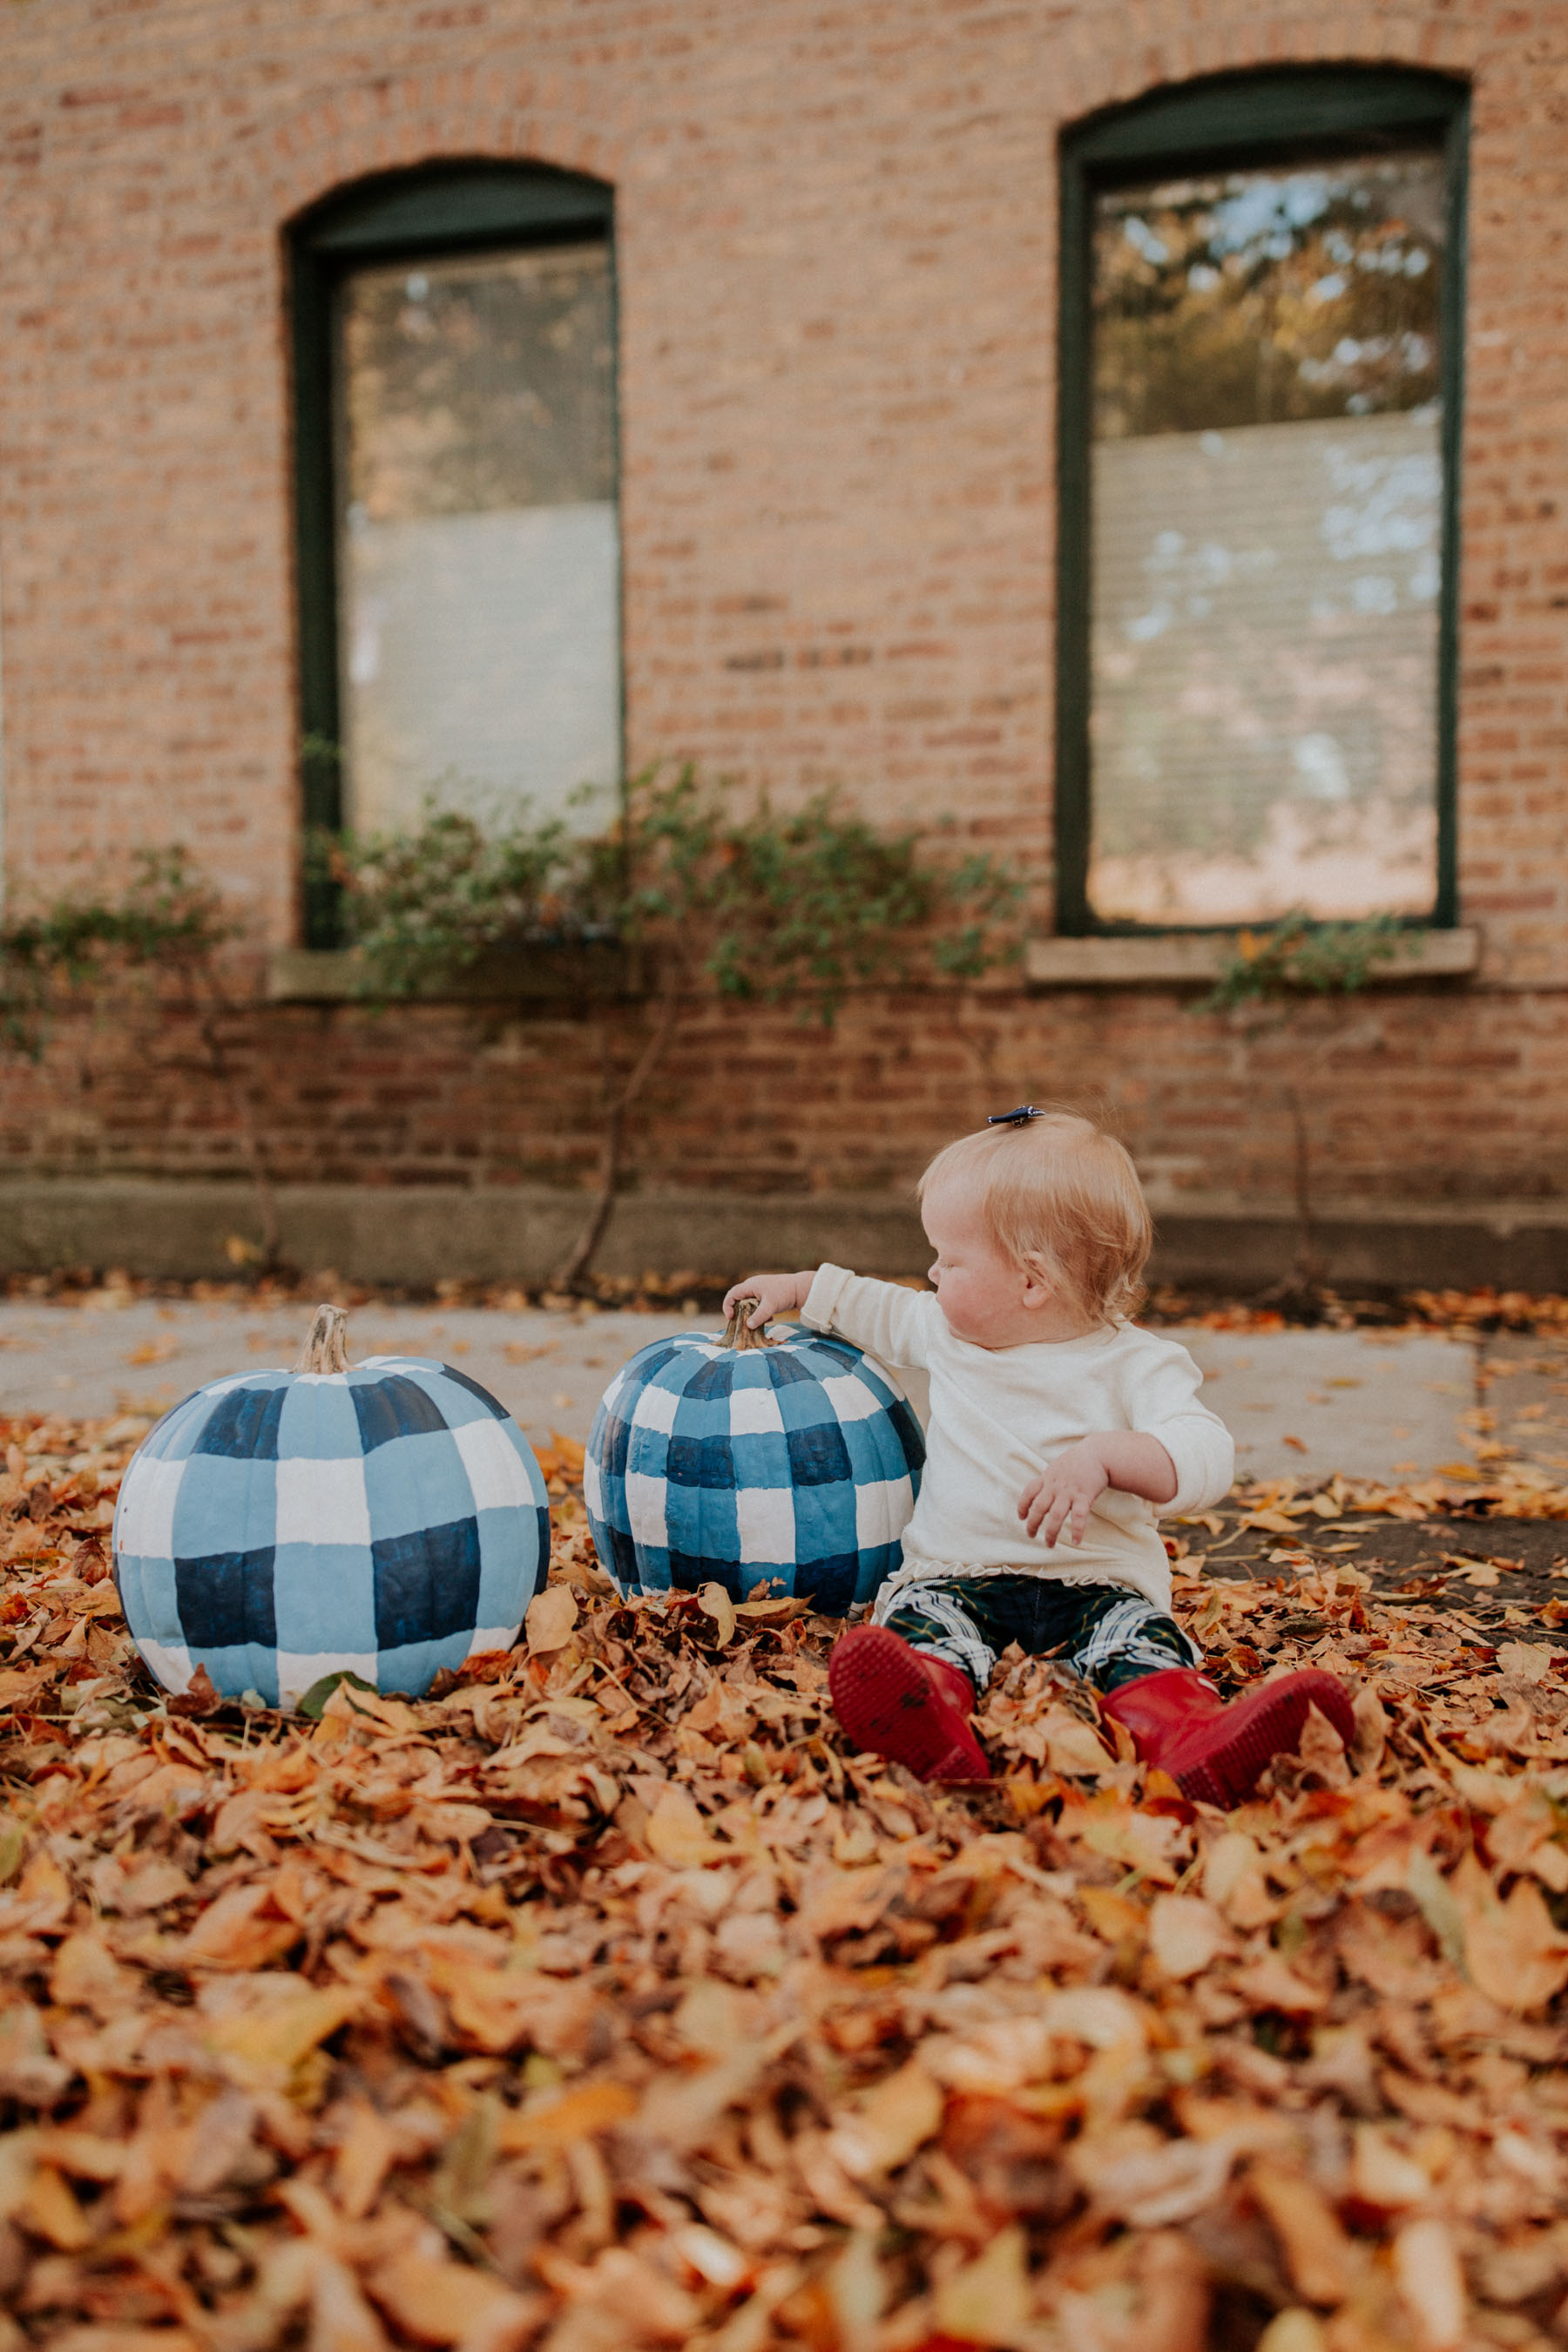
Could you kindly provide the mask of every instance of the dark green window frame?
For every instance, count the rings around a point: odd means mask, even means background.
[[[1456,924],[1456,713],[1458,495],[1464,324],[1468,87],[1447,77],[1413,69],[1342,68],[1218,77],[1160,92],[1078,126],[1065,135],[1061,147],[1056,780],[1057,924],[1060,935],[1137,935],[1183,927],[1100,921],[1087,897],[1090,832],[1090,368],[1092,199],[1097,191],[1171,169],[1266,167],[1434,135],[1443,144],[1449,209],[1442,287],[1441,445],[1443,467],[1436,715],[1437,883],[1432,914],[1414,920],[1446,929]]]
[[[293,371],[294,470],[301,809],[308,831],[341,830],[340,728],[331,328],[333,296],[343,275],[368,261],[396,261],[604,237],[614,267],[614,190],[598,180],[542,165],[474,160],[432,163],[363,181],[324,198],[293,224],[289,241]],[[304,945],[329,950],[341,942],[337,886],[311,872],[305,880],[302,912]]]

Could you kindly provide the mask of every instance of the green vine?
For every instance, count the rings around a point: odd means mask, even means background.
[[[564,1289],[582,1283],[605,1231],[622,1178],[627,1115],[647,1087],[687,1008],[707,992],[734,1002],[789,1003],[830,1026],[851,988],[925,979],[952,985],[1020,952],[1015,919],[1023,887],[1001,864],[984,855],[944,860],[913,827],[884,836],[824,793],[782,815],[761,795],[747,811],[689,763],[670,772],[655,766],[632,780],[615,824],[587,839],[558,820],[517,822],[489,833],[472,817],[430,805],[414,831],[318,845],[321,874],[339,885],[367,997],[406,996],[447,981],[497,951],[539,942],[605,938],[644,950],[654,1001],[629,1068],[617,1062],[624,1023],[600,1024],[605,1099],[595,1202],[555,1280]]]
[[[1352,994],[1367,985],[1373,966],[1396,956],[1404,933],[1396,918],[1384,914],[1357,922],[1318,922],[1302,911],[1293,911],[1265,931],[1242,930],[1234,950],[1221,961],[1213,989],[1194,1009],[1203,1013],[1221,1013],[1299,993]]]
[[[131,970],[152,975],[161,969],[191,968],[235,935],[235,924],[224,914],[216,891],[196,872],[184,848],[141,848],[132,855],[130,877],[121,892],[112,896],[60,898],[41,910],[0,919],[0,1035],[12,1049],[36,1061],[44,1051],[50,1013],[61,998],[114,983]]]
[[[403,997],[450,980],[495,952],[548,941],[612,938],[650,948],[727,999],[805,1003],[829,1024],[853,985],[905,982],[921,968],[949,982],[971,979],[1019,951],[1008,927],[1021,887],[998,862],[982,855],[942,862],[915,828],[882,836],[825,793],[782,815],[763,798],[738,814],[729,795],[686,765],[668,774],[656,767],[631,781],[618,821],[587,839],[556,818],[487,830],[469,815],[429,805],[417,829],[317,845],[322,870],[342,887],[350,936],[363,957],[364,993]]]

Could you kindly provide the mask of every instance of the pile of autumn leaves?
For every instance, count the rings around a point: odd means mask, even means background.
[[[1568,2331],[1568,1673],[1538,1625],[1497,1642],[1456,1612],[1379,1602],[1341,1560],[1227,1585],[1181,1560],[1178,1601],[1220,1672],[1246,1677],[1310,1659],[1360,1679],[1352,1754],[1321,1723],[1256,1803],[1225,1818],[1104,1745],[1089,1698],[1043,1665],[1005,1660],[982,1716],[997,1785],[948,1795],[843,1749],[825,1706],[828,1627],[784,1601],[735,1610],[719,1591],[630,1611],[593,1570],[566,1447],[556,1453],[557,1579],[531,1612],[528,1646],[417,1705],[340,1687],[319,1721],[162,1710],[120,1632],[104,1551],[129,1430],[17,1424],[0,1486],[0,2346],[77,2352],[384,2352],[389,2346],[592,2352],[645,2346],[899,2352],[968,2344],[1054,2352],[1373,2352],[1561,2344]]]

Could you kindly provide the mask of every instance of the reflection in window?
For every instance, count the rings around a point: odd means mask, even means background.
[[[1299,169],[1221,172],[1100,191],[1092,212],[1091,908],[1100,920],[1196,924],[1267,919],[1300,906],[1324,919],[1431,912],[1436,890],[1436,717],[1442,488],[1438,392],[1446,185],[1440,154],[1417,149]]]
[[[620,761],[618,584],[610,266],[606,245],[597,242],[353,269],[338,287],[334,323],[340,682],[347,823],[362,831],[401,824],[416,816],[426,793],[490,814],[527,797],[537,815],[563,811],[576,786],[617,782]]]

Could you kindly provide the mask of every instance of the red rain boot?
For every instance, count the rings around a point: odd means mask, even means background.
[[[974,1781],[991,1778],[990,1765],[970,1726],[975,1693],[968,1677],[957,1667],[917,1650],[884,1626],[860,1625],[847,1632],[833,1648],[829,1662],[830,1694],[838,1720],[856,1745],[902,1764],[925,1781]]]
[[[1310,1707],[1316,1706],[1349,1747],[1353,1730],[1352,1706],[1339,1680],[1324,1671],[1306,1670],[1285,1675],[1227,1705],[1196,1668],[1173,1667],[1131,1680],[1101,1699],[1101,1710],[1130,1731],[1141,1758],[1171,1774],[1187,1798],[1228,1809],[1250,1798],[1263,1771],[1276,1755],[1294,1751]]]

